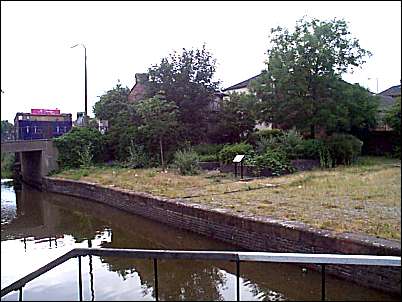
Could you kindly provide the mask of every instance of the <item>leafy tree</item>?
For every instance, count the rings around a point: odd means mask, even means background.
[[[121,114],[125,114],[125,118],[129,118],[128,113],[133,111],[129,110],[128,97],[130,91],[128,87],[122,87],[119,83],[114,88],[108,91],[100,97],[100,100],[94,104],[93,109],[96,118],[103,120],[108,120],[111,125],[118,119],[120,118]]]
[[[386,114],[385,117],[385,122],[391,127],[400,135],[401,127],[401,97],[397,97],[395,103],[389,110]]]
[[[108,91],[100,97],[100,101],[96,102],[93,108],[96,118],[109,121],[109,129],[105,136],[108,159],[113,159],[126,160],[129,155],[128,149],[131,141],[135,138],[138,133],[137,128],[139,124],[140,120],[136,112],[133,104],[128,103],[128,98],[129,90],[127,87],[123,88],[119,83],[114,88]]]
[[[372,54],[361,47],[358,40],[350,36],[346,22],[342,20],[321,21],[317,19],[308,20],[303,18],[296,22],[295,32],[291,32],[287,29],[279,27],[270,30],[272,35],[270,42],[272,46],[268,51],[267,70],[251,85],[251,89],[261,100],[259,111],[263,120],[279,124],[286,129],[294,126],[303,131],[310,129],[311,137],[315,137],[315,130],[320,127],[322,128],[333,127],[344,119],[348,120],[349,107],[350,103],[345,101],[342,95],[334,92],[338,89],[341,75],[357,66],[365,63],[365,57]]]
[[[167,101],[163,95],[160,94],[155,97],[140,101],[135,106],[136,110],[142,121],[141,126],[138,128],[146,134],[148,138],[156,137],[159,143],[161,163],[163,168],[165,168],[163,142],[174,136],[178,126],[177,116],[178,110],[174,102]]]
[[[244,94],[232,93],[229,98],[226,98],[220,102],[219,110],[216,115],[216,119],[213,128],[209,133],[210,140],[221,143],[230,143],[239,142],[246,139],[249,133],[253,131],[256,123],[255,110],[254,112],[255,102],[255,97],[250,94]]]
[[[13,139],[14,137],[14,136],[13,132],[14,128],[13,124],[9,123],[8,120],[2,120],[1,123],[1,141],[7,140],[9,139]]]
[[[178,109],[177,117],[179,122],[183,125],[183,140],[190,140],[195,144],[199,142],[205,136],[207,125],[208,106],[214,98],[214,94],[218,87],[218,82],[214,82],[212,78],[215,72],[215,68],[216,61],[203,45],[202,49],[195,49],[188,50],[184,48],[181,54],[175,51],[167,57],[163,58],[159,65],[155,65],[149,68],[149,85],[148,89],[149,97],[151,97],[161,90],[165,91],[167,99],[173,102],[177,105]]]

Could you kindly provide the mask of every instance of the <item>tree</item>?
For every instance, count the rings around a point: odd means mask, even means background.
[[[278,27],[271,30],[272,37],[270,41],[272,46],[268,51],[267,69],[263,72],[262,76],[251,84],[251,89],[261,100],[259,112],[263,120],[279,124],[285,128],[295,127],[303,131],[310,129],[311,136],[314,137],[316,128],[327,128],[328,124],[333,125],[348,117],[349,103],[344,101],[342,94],[334,93],[338,87],[341,79],[341,75],[357,66],[365,63],[365,57],[372,54],[361,47],[358,40],[351,37],[346,22],[342,20],[321,21],[317,19],[308,20],[304,18],[296,22],[294,33],[285,28]]]
[[[218,87],[218,82],[214,82],[212,78],[215,72],[215,68],[216,61],[203,45],[202,49],[188,50],[184,48],[181,54],[175,51],[167,57],[163,58],[159,65],[155,65],[149,68],[149,97],[153,96],[162,89],[165,93],[167,99],[175,103],[178,108],[178,120],[183,126],[183,134],[184,138],[196,143],[205,136],[207,125],[207,121],[208,107],[211,102]]]
[[[1,141],[10,140],[14,139],[14,135],[13,130],[14,132],[14,128],[13,124],[9,123],[8,120],[2,120],[1,123]]]
[[[138,133],[137,128],[139,125],[140,120],[136,112],[133,104],[128,103],[128,96],[130,91],[128,87],[124,88],[118,83],[114,88],[108,91],[100,97],[100,101],[96,102],[93,108],[96,118],[109,121],[109,129],[105,136],[106,141],[107,159],[111,160],[114,159],[125,160],[129,154],[128,149],[132,140],[134,139]]]
[[[93,110],[95,117],[101,120],[109,120],[109,123],[112,125],[119,116],[123,113],[128,113],[129,111],[128,96],[130,91],[128,87],[123,88],[119,83],[114,88],[108,91],[100,97],[100,100],[93,105]]]
[[[169,139],[173,135],[177,129],[178,125],[177,117],[178,109],[174,102],[168,101],[161,93],[152,98],[140,101],[135,105],[136,111],[143,121],[139,129],[146,133],[149,138],[156,137],[159,142],[160,153],[162,168],[165,168],[163,142]]]
[[[251,131],[252,132],[256,124],[256,119],[254,109],[256,101],[254,95],[248,94],[231,93],[229,98],[223,99],[220,103],[219,110],[216,114],[215,120],[212,131],[209,132],[210,140],[221,143],[228,143],[239,142],[245,139]]]
[[[400,96],[396,98],[396,101],[394,105],[389,109],[385,115],[385,122],[392,128],[396,131],[399,136],[401,133],[401,98]]]

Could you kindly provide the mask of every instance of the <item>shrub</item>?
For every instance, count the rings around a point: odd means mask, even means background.
[[[278,150],[267,150],[265,153],[257,155],[253,157],[246,159],[246,164],[254,166],[258,175],[263,168],[269,168],[272,172],[272,174],[278,176],[289,172],[293,172],[294,170],[289,161],[285,153]]]
[[[185,175],[191,175],[198,174],[200,169],[198,162],[199,162],[198,154],[192,150],[185,150],[183,151],[179,150],[175,152],[174,157],[174,161],[173,163],[175,167],[179,169],[180,174]]]
[[[282,135],[272,136],[269,138],[261,138],[257,143],[256,149],[259,154],[262,154],[268,151],[278,151],[284,153],[289,158],[293,159],[298,157],[298,146],[303,142],[303,138],[297,131],[292,129],[286,132],[283,132]]]
[[[1,178],[12,178],[13,174],[13,166],[15,161],[15,157],[14,153],[1,153]]]
[[[253,147],[249,144],[244,143],[240,143],[238,144],[228,145],[224,146],[220,152],[219,153],[219,160],[223,163],[231,163],[236,155],[239,154],[250,155],[248,156],[253,155]]]
[[[284,132],[280,129],[263,129],[252,133],[249,137],[247,142],[255,146],[257,143],[263,139],[269,139],[271,138],[280,136],[284,134]]]
[[[219,161],[219,157],[218,153],[217,155],[210,154],[207,154],[203,155],[199,155],[199,161],[202,162],[212,162]]]
[[[194,151],[200,155],[218,155],[219,151],[225,146],[222,144],[200,144],[192,147]]]
[[[149,159],[145,151],[145,150],[144,146],[135,144],[132,140],[131,143],[129,147],[128,146],[128,151],[129,155],[127,160],[128,164],[128,167],[133,168],[141,168],[145,167],[149,165]]]
[[[321,140],[317,139],[308,139],[300,142],[297,146],[295,151],[297,155],[298,158],[309,159],[320,159],[320,151],[323,147],[325,143]]]
[[[104,137],[99,131],[91,128],[81,127],[74,127],[71,131],[53,140],[59,152],[59,160],[60,168],[68,167],[71,168],[77,168],[84,164],[90,164],[92,161],[97,162],[103,161],[104,157]]]
[[[326,143],[334,165],[340,164],[349,165],[357,159],[358,155],[360,155],[363,142],[354,136],[349,134],[335,133],[329,137],[326,141]]]

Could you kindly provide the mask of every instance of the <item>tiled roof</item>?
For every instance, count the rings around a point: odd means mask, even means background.
[[[389,96],[393,97],[400,96],[401,94],[401,85],[395,85],[379,93],[381,95],[385,96]]]
[[[251,81],[259,77],[262,74],[258,74],[258,75],[252,77],[246,80],[231,86],[222,90],[223,91],[233,90],[237,89],[246,88]]]

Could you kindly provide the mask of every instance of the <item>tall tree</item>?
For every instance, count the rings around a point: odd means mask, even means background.
[[[100,97],[99,101],[94,104],[93,109],[96,118],[103,120],[109,120],[111,125],[117,120],[122,113],[129,113],[129,108],[128,110],[129,105],[127,101],[128,95],[130,91],[128,87],[122,87],[121,84],[116,84],[116,87],[108,91]]]
[[[159,94],[152,98],[140,101],[135,104],[136,111],[142,120],[140,128],[150,138],[156,137],[159,141],[160,155],[162,167],[163,169],[165,167],[164,154],[164,141],[169,140],[170,136],[174,136],[178,126],[177,117],[177,107],[174,102],[166,100],[163,94]]]
[[[228,143],[239,142],[245,139],[250,132],[252,132],[256,124],[255,109],[256,100],[254,95],[248,94],[231,93],[229,98],[224,98],[219,104],[219,110],[215,116],[215,121],[212,126],[212,130],[209,131],[210,140],[220,143]]]
[[[206,135],[208,106],[213,99],[219,83],[212,80],[216,67],[215,68],[216,61],[204,46],[200,49],[195,49],[187,50],[184,47],[182,53],[174,52],[162,59],[159,65],[155,65],[149,68],[149,96],[151,97],[161,90],[165,91],[167,99],[175,103],[178,108],[178,119],[183,126],[184,133],[184,138],[196,142]]]
[[[400,135],[401,133],[401,98],[400,96],[396,98],[396,101],[394,105],[386,112],[385,117],[385,122],[391,127]]]
[[[265,121],[281,125],[286,128],[294,126],[303,131],[310,129],[313,138],[318,127],[327,129],[328,122],[334,124],[333,118],[347,119],[348,109],[348,103],[343,101],[343,96],[333,92],[337,89],[342,74],[364,63],[365,57],[370,56],[370,52],[360,47],[359,41],[351,36],[346,22],[342,20],[321,21],[316,19],[301,18],[296,24],[295,30],[291,32],[285,28],[278,27],[270,30],[272,35],[270,42],[272,46],[268,51],[267,69],[258,80],[251,84],[251,90],[257,94],[261,100],[260,114]]]
[[[8,120],[2,120],[1,123],[1,141],[9,140],[13,140],[14,138],[14,128],[13,124],[9,123]]]

